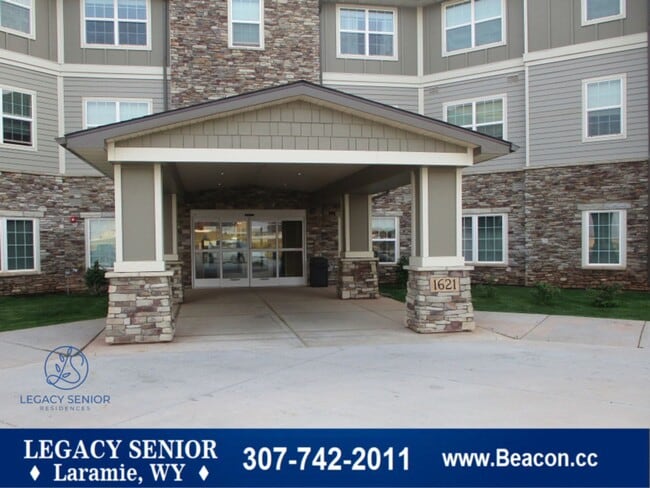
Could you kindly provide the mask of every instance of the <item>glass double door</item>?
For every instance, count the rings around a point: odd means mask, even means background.
[[[270,211],[256,211],[225,214],[221,212],[198,211],[193,215],[194,287],[305,285],[304,221],[304,212],[292,212],[288,215]]]

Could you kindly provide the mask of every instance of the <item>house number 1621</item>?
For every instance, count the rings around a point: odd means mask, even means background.
[[[456,292],[460,291],[460,278],[430,278],[430,288],[432,292]]]

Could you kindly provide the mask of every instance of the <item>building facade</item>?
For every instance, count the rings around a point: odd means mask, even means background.
[[[633,0],[503,0],[331,2],[327,0],[194,0],[184,2],[151,0],[0,0],[0,88],[3,100],[2,137],[0,144],[0,294],[14,294],[83,289],[83,271],[94,261],[111,268],[116,259],[114,181],[54,142],[64,134],[297,81],[304,80],[514,142],[519,150],[463,170],[462,256],[473,267],[472,280],[527,285],[542,281],[568,287],[595,286],[603,282],[618,282],[631,289],[648,289],[648,86],[647,3]],[[337,280],[344,214],[341,202],[314,202],[308,192],[293,189],[295,174],[262,175],[256,182],[222,170],[214,181],[198,170],[180,182],[192,190],[164,201],[179,230],[165,235],[165,259],[181,270],[178,286],[255,286],[266,283],[271,272],[275,284],[307,284],[309,257],[328,257],[331,281]],[[412,185],[374,193],[371,237],[380,278],[394,279],[399,258],[413,254]],[[320,123],[297,135],[289,125],[278,126],[277,133],[253,134],[254,122],[243,117],[234,127],[215,128],[221,147],[334,150],[349,134],[326,133],[329,123]],[[199,244],[212,229],[235,237],[245,226],[248,240],[263,243],[271,233],[269,221],[288,234],[301,222],[303,239],[296,243],[277,244],[247,249],[247,270],[241,272],[238,252]],[[253,262],[276,252],[301,262],[300,270],[286,262],[286,272],[253,270]],[[270,214],[258,236],[246,214],[254,210],[291,209],[300,213]],[[378,127],[366,149],[380,149],[401,138]],[[196,144],[206,144],[208,133],[192,134]]]

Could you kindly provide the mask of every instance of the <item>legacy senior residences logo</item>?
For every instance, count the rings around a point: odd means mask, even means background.
[[[49,353],[45,359],[43,368],[45,383],[57,390],[70,391],[81,387],[87,381],[90,368],[88,359],[79,348],[69,346],[59,346]],[[102,394],[56,394],[51,392],[45,393],[37,393],[20,395],[19,403],[23,405],[37,406],[41,412],[80,412],[90,410],[92,406],[104,406],[110,404],[111,400],[110,395]]]
[[[71,346],[61,346],[50,352],[45,361],[44,367],[46,382],[58,389],[65,390],[69,390],[76,389],[84,383],[87,377],[89,369],[87,359],[83,352],[75,347]]]

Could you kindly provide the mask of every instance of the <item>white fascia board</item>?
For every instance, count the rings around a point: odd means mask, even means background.
[[[635,34],[590,42],[580,43],[562,47],[531,52],[523,56],[524,62],[528,65],[536,65],[581,58],[591,56],[609,54],[628,50],[645,48],[648,44],[647,33]]]
[[[255,164],[259,163],[320,164],[352,164],[387,165],[457,166],[472,166],[473,159],[469,152],[459,153],[378,151],[283,150],[251,149],[169,148],[127,147],[115,147],[112,142],[108,147],[108,161],[115,163],[171,162],[182,163],[220,163]]]
[[[167,269],[164,261],[115,261],[113,273],[156,272],[163,272]]]
[[[30,70],[54,76],[61,75],[68,77],[93,78],[103,78],[148,79],[157,80],[163,78],[163,72],[162,67],[136,66],[110,65],[76,64],[60,64],[54,61],[47,60],[11,51],[4,49],[0,49],[0,61],[2,64]]]

